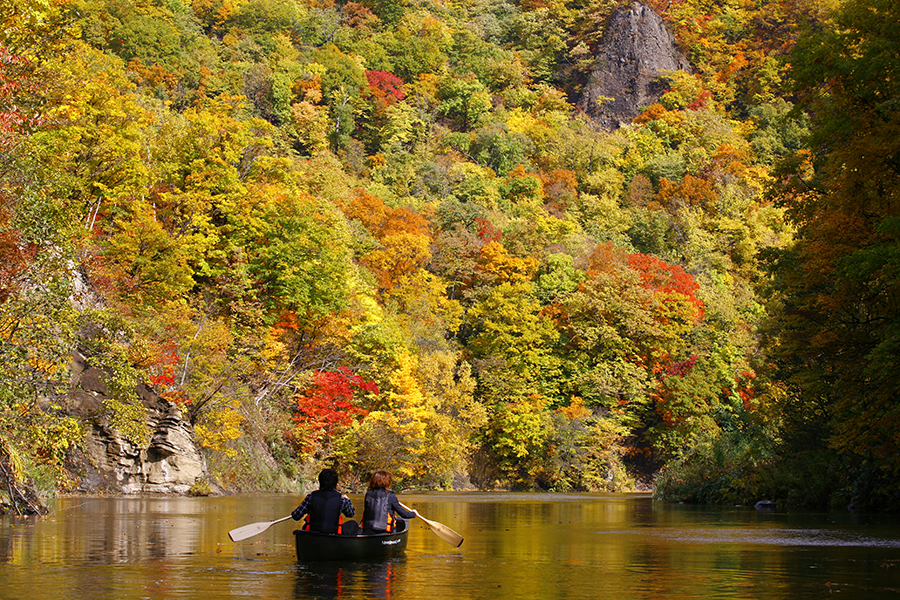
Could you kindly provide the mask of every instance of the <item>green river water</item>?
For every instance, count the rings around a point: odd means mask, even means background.
[[[758,511],[750,507],[713,508],[655,503],[645,495],[460,493],[448,494],[400,494],[401,501],[466,537],[458,550],[443,541],[421,523],[414,520],[405,557],[388,561],[359,564],[298,564],[295,559],[291,520],[274,525],[261,535],[233,544],[226,532],[242,525],[287,516],[301,498],[290,496],[239,496],[215,498],[146,497],[142,498],[64,498],[57,501],[50,516],[42,518],[0,517],[0,600],[230,599],[373,598],[438,600],[607,598],[615,600],[689,598],[705,599],[900,598],[900,519],[893,516],[787,511]],[[350,496],[359,510],[363,498]]]

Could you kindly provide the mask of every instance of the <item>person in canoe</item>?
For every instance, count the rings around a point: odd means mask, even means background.
[[[337,492],[338,474],[334,469],[323,469],[318,476],[319,489],[308,494],[301,503],[291,514],[293,519],[298,521],[306,514],[307,518],[304,530],[330,534],[347,535],[356,535],[359,531],[359,524],[355,521],[344,521],[343,517],[353,517],[355,513],[355,508],[348,497]]]
[[[371,477],[365,499],[365,505],[362,522],[362,534],[390,533],[396,531],[402,531],[405,525],[398,528],[398,521],[396,514],[403,519],[415,518],[419,514],[414,510],[410,511],[401,506],[395,494],[390,488],[392,484],[392,475],[385,471],[377,471]]]

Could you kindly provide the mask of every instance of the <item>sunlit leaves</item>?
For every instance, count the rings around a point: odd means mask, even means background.
[[[477,262],[479,277],[493,283],[520,283],[532,281],[540,263],[532,257],[521,258],[510,255],[504,246],[496,241],[491,241],[482,248]]]
[[[273,454],[286,472],[336,461],[357,474],[380,467],[421,486],[449,485],[475,456],[486,468],[481,484],[555,489],[608,489],[621,473],[624,444],[675,455],[700,436],[734,424],[737,372],[752,372],[756,320],[764,316],[751,283],[760,281],[759,250],[783,245],[791,233],[780,208],[765,204],[766,170],[780,156],[802,149],[804,121],[775,99],[786,79],[781,60],[791,40],[800,2],[712,3],[689,0],[658,6],[696,63],[694,72],[668,75],[669,89],[634,122],[612,135],[572,108],[615,3],[607,1],[414,5],[402,0],[301,4],[294,1],[195,0],[192,2],[73,0],[78,28],[65,31],[47,2],[15,4],[0,31],[0,271],[5,400],[64,382],[68,352],[80,342],[75,334],[78,310],[103,302],[81,342],[94,364],[111,372],[111,415],[130,428],[133,386],[144,383],[182,408],[212,458],[246,447]],[[807,267],[825,274],[829,265],[859,284],[892,281],[893,228],[860,229],[866,218],[831,207],[822,222],[805,222],[818,195],[798,189],[841,162],[822,161],[822,153],[797,155],[804,169],[790,199],[796,220],[842,246],[821,241],[809,247]],[[851,139],[840,187],[868,201],[888,188],[865,171],[872,156],[891,153],[892,125],[870,143]],[[382,393],[365,404],[336,389],[324,374],[377,380]],[[890,85],[871,77],[885,68],[859,72],[859,87],[833,77],[833,90],[858,90],[861,101],[890,97]],[[858,130],[890,113],[890,104],[833,106],[852,116]],[[850,29],[826,48],[843,47],[867,56],[873,48]],[[872,364],[889,367],[892,329],[888,322]],[[39,52],[50,28],[68,45]],[[815,344],[836,339],[832,331],[811,338]],[[891,299],[890,285],[868,289]],[[846,132],[837,119],[828,134]],[[831,296],[828,309],[847,307]]]
[[[213,411],[209,411],[205,419],[195,425],[194,430],[200,445],[213,451],[222,452],[229,456],[235,456],[238,452],[227,444],[232,441],[242,437],[244,433],[242,428],[245,418],[240,411],[241,405],[238,399],[233,399]]]
[[[190,250],[169,236],[156,217],[156,212],[148,202],[134,201],[128,207],[128,212],[114,219],[111,233],[105,245],[104,265],[97,269],[97,278],[116,290],[118,294],[139,303],[158,303],[170,298],[181,298],[193,285],[192,270],[189,266]]]
[[[305,392],[297,396],[297,412],[296,420],[302,425],[314,431],[322,430],[326,433],[332,433],[336,427],[345,427],[368,412],[359,405],[365,405],[366,393],[378,394],[378,388],[373,382],[368,381],[344,367],[334,371],[322,371],[314,373],[312,384]]]
[[[482,436],[482,442],[501,476],[510,482],[513,486],[527,489],[538,476],[542,473],[547,455],[547,449],[550,415],[545,411],[543,402],[537,398],[523,399],[502,403],[496,407]]]
[[[467,317],[474,331],[467,343],[468,352],[478,361],[476,365],[484,401],[492,404],[538,395],[554,398],[557,386],[554,376],[559,368],[558,359],[552,354],[552,347],[558,335],[552,321],[540,313],[540,304],[532,294],[532,284],[505,282],[494,287],[486,297],[469,309]]]
[[[267,287],[273,304],[300,311],[311,318],[321,317],[345,308],[349,292],[351,272],[349,250],[342,235],[340,218],[336,212],[313,198],[302,194],[271,190],[275,195],[268,204],[260,206],[262,218],[249,247],[249,271]]]

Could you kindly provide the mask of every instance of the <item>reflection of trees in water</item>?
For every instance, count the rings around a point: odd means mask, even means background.
[[[365,598],[380,598],[389,599],[393,597],[397,560],[393,561],[352,563],[331,563],[302,564],[297,566],[295,589],[295,599]]]
[[[88,560],[103,564],[111,562],[128,562],[137,558],[161,558],[173,555],[189,555],[197,552],[205,515],[197,512],[197,503],[184,502],[189,499],[167,498],[113,498],[95,502],[88,506],[86,512],[93,513],[93,517],[81,521],[82,530],[76,536],[88,540]]]

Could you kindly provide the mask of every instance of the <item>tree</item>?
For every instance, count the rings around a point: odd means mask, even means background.
[[[900,388],[896,374],[900,369],[900,311],[900,272],[897,268],[900,228],[900,89],[896,75],[900,41],[889,24],[900,18],[897,3],[886,0],[864,0],[844,4],[817,31],[807,32],[794,49],[793,65],[800,101],[810,116],[810,153],[798,152],[784,170],[780,198],[798,229],[797,246],[781,254],[778,264],[783,286],[781,331],[773,348],[807,413],[822,410],[819,435],[827,438],[833,449],[858,464],[847,486],[857,492],[860,503],[896,507],[900,501],[896,486],[900,478],[900,445],[894,424],[900,416]]]
[[[472,332],[467,341],[467,349],[476,362],[480,399],[489,405],[531,397],[556,398],[557,390],[556,376],[559,369],[558,359],[552,353],[553,345],[558,334],[550,319],[541,314],[539,301],[533,296],[533,286],[529,283],[504,283],[495,286],[486,297],[468,310],[467,319]]]
[[[368,414],[366,394],[379,394],[378,385],[353,373],[348,367],[342,367],[334,371],[318,371],[312,374],[312,383],[307,389],[296,396],[297,407],[294,418],[298,426],[298,432],[294,434],[303,440],[303,449],[310,453],[318,451],[329,444],[331,438],[342,429],[348,428]]]

